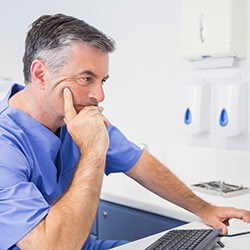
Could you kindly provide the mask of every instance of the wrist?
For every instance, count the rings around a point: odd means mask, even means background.
[[[106,162],[106,152],[103,152],[92,150],[88,151],[83,151],[85,152],[80,151],[80,155],[79,162],[82,162],[81,166],[82,165],[86,166],[90,166],[103,167],[104,169]]]
[[[196,215],[200,217],[202,219],[204,219],[208,213],[209,211],[210,210],[211,210],[213,206],[211,204],[204,201],[203,201],[200,207],[200,209],[199,209],[197,214]]]

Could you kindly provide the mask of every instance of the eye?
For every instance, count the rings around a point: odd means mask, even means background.
[[[102,85],[105,85],[103,84],[109,80],[109,76],[107,76],[103,78],[102,81]]]
[[[90,77],[84,77],[79,79],[81,83],[81,84],[86,85],[90,84],[91,82],[92,84],[93,79]]]

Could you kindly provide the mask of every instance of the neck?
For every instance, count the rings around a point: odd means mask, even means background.
[[[62,118],[60,119],[54,116],[54,118],[51,113],[50,115],[50,111],[46,106],[46,102],[45,98],[41,97],[44,95],[37,94],[37,90],[33,90],[32,86],[29,85],[24,88],[24,90],[20,91],[14,95],[9,99],[9,105],[21,110],[46,127],[54,133],[58,130],[58,128],[62,126]]]

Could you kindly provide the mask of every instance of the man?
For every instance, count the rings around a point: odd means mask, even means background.
[[[89,235],[96,212],[104,173],[123,172],[153,192],[201,217],[206,224],[223,229],[223,233],[227,233],[226,224],[230,218],[239,218],[250,223],[250,212],[245,210],[212,206],[195,195],[164,166],[148,153],[141,150],[131,142],[102,115],[103,108],[97,105],[104,100],[103,84],[108,78],[109,53],[114,50],[114,42],[99,31],[78,19],[60,14],[42,16],[33,23],[27,35],[25,51],[23,59],[24,66],[25,88],[17,84],[13,85],[8,95],[0,104],[0,219],[0,249],[95,249],[108,249],[123,242],[101,242],[102,246],[94,245]]]

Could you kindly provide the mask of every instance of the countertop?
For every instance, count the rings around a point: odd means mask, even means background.
[[[250,241],[250,235],[243,235],[245,236],[241,236],[230,238],[221,238],[221,242],[226,246],[222,249],[217,243],[214,248],[214,250],[225,250],[245,250],[249,249]],[[166,233],[167,232],[162,232],[157,234],[156,234],[124,245],[119,247],[113,249],[125,250],[138,249],[144,249],[151,244],[156,240]],[[200,222],[191,222],[193,223],[186,224],[180,227],[174,229],[200,229],[204,228],[204,229],[208,228],[207,226]]]
[[[194,147],[165,146],[161,147],[153,145],[149,145],[150,152],[160,160],[165,165],[169,167],[187,186],[202,181],[211,181],[218,180],[225,181],[232,184],[242,184],[249,187],[250,183],[249,179],[250,173],[250,169],[249,165],[250,159],[250,152],[218,150]],[[159,197],[141,186],[133,180],[122,173],[108,175],[104,177],[103,185],[101,195],[101,199],[135,208],[188,222],[197,221],[199,218],[187,211]],[[197,191],[193,191],[200,197],[214,205],[231,206],[250,210],[250,193],[240,195],[233,197],[225,197],[208,194]]]
[[[101,195],[101,199],[108,201],[135,208],[165,216],[181,220],[188,222],[199,220],[199,218],[187,211],[165,200],[151,192],[146,189],[124,174],[119,173],[108,176],[104,178],[102,190]],[[232,197],[227,197],[217,196],[196,191],[193,191],[200,197],[214,205],[228,206],[232,206],[240,208],[249,209],[250,211],[250,193],[244,194],[238,196]]]

